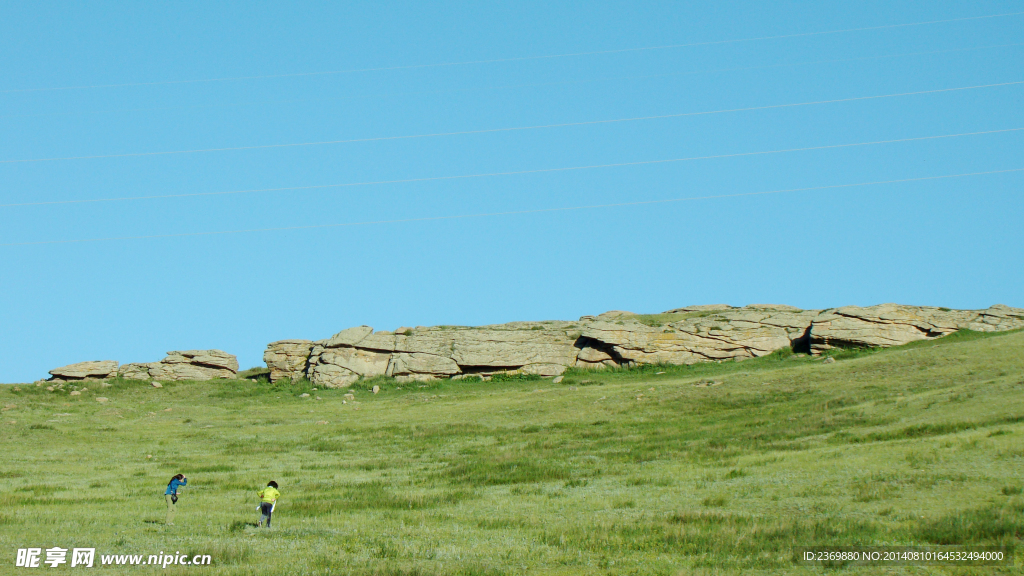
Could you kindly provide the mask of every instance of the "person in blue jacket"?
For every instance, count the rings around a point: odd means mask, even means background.
[[[169,482],[165,491],[165,498],[167,505],[167,525],[174,525],[173,523],[176,511],[177,491],[179,486],[187,485],[187,478],[182,474],[176,474]]]

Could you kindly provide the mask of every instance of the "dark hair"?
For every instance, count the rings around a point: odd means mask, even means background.
[[[278,488],[278,484],[274,481],[270,481],[267,486],[272,487],[276,489]]]
[[[177,479],[179,480],[184,478],[184,474],[178,474],[171,478],[172,479],[168,482],[168,486],[170,486],[173,481]]]

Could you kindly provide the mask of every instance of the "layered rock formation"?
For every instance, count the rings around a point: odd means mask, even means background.
[[[619,363],[651,364],[655,363],[686,364],[711,360],[743,359],[763,356],[784,347],[798,346],[808,338],[807,330],[818,311],[799,311],[747,307],[738,309],[713,309],[673,311],[651,317],[628,317],[617,322],[599,321],[588,322],[582,331],[582,336],[597,343],[594,347],[603,348]]]
[[[848,307],[826,310],[805,310],[783,305],[750,305],[740,308],[723,305],[689,306],[650,316],[617,310],[575,321],[518,322],[474,328],[457,326],[418,327],[376,332],[369,326],[352,327],[322,341],[286,340],[269,344],[264,356],[273,380],[305,377],[322,387],[344,387],[363,377],[387,375],[403,380],[424,380],[512,372],[556,376],[569,367],[593,367],[659,363],[686,364],[704,361],[738,360],[763,356],[787,346],[817,354],[835,347],[893,346],[923,339],[936,338],[959,330],[998,331],[1024,327],[1024,310],[997,305],[980,312],[887,304],[869,307]]]
[[[61,382],[103,379],[117,377],[136,380],[203,380],[233,378],[237,375],[239,367],[235,356],[220,350],[188,350],[186,351],[171,351],[162,361],[150,363],[132,363],[120,365],[115,361],[93,361],[74,364],[52,370],[50,381]]]
[[[306,376],[315,384],[327,387],[346,386],[361,377],[383,375],[393,376],[401,380],[419,380],[470,374],[486,375],[515,370],[543,375],[557,375],[574,363],[579,350],[573,345],[577,337],[568,332],[577,328],[577,322],[549,322],[545,323],[516,323],[476,328],[443,326],[406,329],[401,332],[375,332],[368,326],[350,328],[325,341],[316,342],[310,352]]]
[[[87,361],[58,368],[48,371],[52,376],[49,381],[58,382],[68,382],[75,381],[103,379],[116,376],[118,369],[118,361]]]
[[[237,374],[239,366],[235,356],[220,350],[188,350],[186,351],[171,351],[162,361],[150,363],[134,363],[122,365],[117,372],[122,378],[138,380],[202,380],[234,378]]]
[[[311,350],[314,342],[307,340],[283,340],[269,344],[262,358],[269,368],[271,381],[275,381],[285,378],[294,379],[305,377]]]
[[[820,352],[836,347],[863,346],[885,347],[904,344],[914,341],[939,337],[964,329],[987,332],[1008,330],[1022,327],[1024,323],[1024,310],[1001,305],[996,305],[982,311],[953,310],[941,308],[884,304],[865,308],[849,306],[823,312],[814,319],[811,328],[811,351]]]

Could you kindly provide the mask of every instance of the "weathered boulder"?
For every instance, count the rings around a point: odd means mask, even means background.
[[[976,316],[968,323],[960,327],[971,330],[987,332],[992,331],[1003,331],[1016,329],[1024,327],[1024,309],[997,304],[987,309],[978,311]]]
[[[562,375],[568,367],[568,366],[562,364],[548,363],[533,363],[522,366],[519,371],[524,374],[535,374],[544,377],[552,377]]]
[[[270,378],[272,383],[285,378],[296,380],[306,377],[309,357],[314,344],[308,340],[283,340],[270,343],[264,353],[263,359],[270,370]]]
[[[602,348],[603,344],[599,341],[581,337],[578,343],[579,350],[575,366],[581,368],[593,368],[617,366],[619,363],[609,352]]]
[[[373,327],[365,326],[354,327],[344,330],[336,334],[322,344],[326,347],[353,346],[364,339],[368,336],[373,333]]]
[[[818,353],[837,347],[884,347],[900,345],[919,340],[936,338],[964,329],[979,331],[992,331],[1007,330],[1024,327],[1024,310],[1000,305],[993,306],[986,310],[952,310],[943,308],[886,304],[867,307],[849,306],[823,312],[813,320],[810,331],[810,345],[813,352]]]
[[[630,362],[641,364],[667,363],[672,364],[688,364],[711,360],[742,359],[763,356],[779,349],[801,343],[806,337],[807,328],[818,311],[779,311],[771,309],[731,308],[726,309],[689,307],[663,313],[658,321],[641,322],[642,318],[636,319],[626,318],[615,323],[598,321],[587,323],[582,331],[583,337],[610,347],[605,353],[619,363]],[[583,360],[589,363],[601,356],[589,351]]]
[[[360,377],[370,377],[384,375],[387,371],[391,353],[380,352],[345,346],[338,348],[328,348],[319,353],[315,359],[311,359],[312,372],[309,379],[314,384],[329,388],[348,386]]]
[[[460,367],[523,368],[532,365],[545,365],[556,364],[564,366],[573,366],[578,352],[574,345],[575,339],[566,330],[576,328],[576,323],[555,322],[547,324],[521,323],[487,326],[477,329],[464,329],[451,331],[451,357]]]
[[[459,365],[450,358],[433,354],[417,352],[400,352],[393,355],[387,371],[388,375],[398,377],[409,377],[415,379],[422,379],[426,377],[433,377],[452,376],[461,373]]]
[[[52,376],[51,381],[71,381],[101,379],[116,376],[118,369],[118,361],[90,361],[77,363],[50,370],[49,372]]]
[[[327,388],[341,388],[349,386],[357,381],[362,376],[346,368],[336,365],[327,363],[321,364],[313,364],[311,363],[307,377],[314,384],[320,387]]]
[[[375,332],[368,326],[349,328],[325,340],[314,343],[308,358],[307,376],[314,384],[330,387],[347,387],[360,378],[385,374],[403,380],[427,380],[456,376],[467,371],[477,374],[508,372],[534,373],[547,376],[561,374],[566,367],[574,365],[578,351],[574,344],[578,334],[569,332],[579,327],[577,322],[518,322],[477,328],[450,326],[404,328],[395,332]]]
[[[204,380],[234,378],[237,374],[238,364],[235,356],[219,350],[189,350],[185,351],[171,351],[161,362],[125,364],[118,373],[122,378],[142,380],[152,379],[169,380]]]
[[[118,376],[125,379],[134,380],[145,380],[150,378],[150,368],[154,363],[129,363],[121,366],[118,371]]]
[[[212,350],[200,350],[172,351],[159,363],[168,364],[188,364],[199,365],[237,372],[239,367],[236,357],[223,351],[214,349]]]

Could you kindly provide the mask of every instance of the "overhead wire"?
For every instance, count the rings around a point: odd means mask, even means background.
[[[118,108],[103,110],[89,110],[0,115],[0,119],[111,114],[126,112],[139,112],[181,110],[192,110],[317,102],[328,102],[374,98],[395,98],[399,97],[458,93],[573,85],[630,80],[642,80],[714,73],[773,69],[826,64],[831,64],[916,56],[922,56],[1024,46],[1023,42],[961,48],[890,54],[874,56],[792,62],[758,66],[744,66],[625,76],[607,76],[585,79],[513,84],[436,90],[423,90],[347,95],[316,98],[299,98],[272,100],[258,100],[217,104],[207,104],[130,108]]]
[[[217,152],[284,148],[412,139],[494,133],[593,125],[687,117],[694,116],[787,108],[919,95],[1019,85],[1024,84],[1024,81],[1008,82],[888,94],[759,106],[623,118],[512,127],[482,129],[408,135],[372,137],[295,143],[273,144],[165,151],[124,153],[97,155],[0,160],[0,164],[121,158]]]
[[[37,241],[0,244],[0,247],[13,247],[39,245],[176,238],[251,233],[259,233],[348,227],[422,222],[548,213],[661,204],[691,201],[720,199],[821,190],[839,189],[875,185],[880,185],[1021,172],[1024,168],[1015,168],[1000,170],[866,182],[728,194],[587,205],[466,214],[324,224],[182,233],[61,240]]]
[[[145,200],[216,196],[270,192],[296,191],[378,185],[413,183],[491,177],[574,171],[593,169],[647,165],[753,156],[887,144],[1024,131],[1024,127],[1002,129],[874,141],[758,151],[676,158],[552,168],[415,178],[371,181],[317,185],[224,191],[108,198],[41,201],[0,204],[0,208],[53,205]]]
[[[800,33],[697,42],[605,50],[503,58],[366,68],[263,75],[237,76],[213,78],[108,84],[10,89],[0,90],[0,93],[34,92],[67,90],[129,87],[199,83],[269,79],[401,70],[470,65],[517,62],[524,61],[601,55],[737,43],[774,40],[889,29],[1016,16],[1024,14],[1024,12],[1005,13],[937,20]]]

